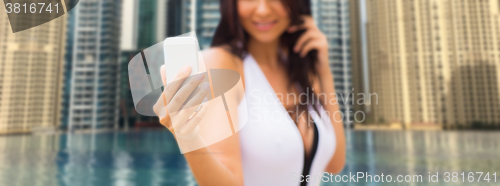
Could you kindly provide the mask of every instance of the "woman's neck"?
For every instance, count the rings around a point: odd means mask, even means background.
[[[278,60],[277,56],[278,52],[279,40],[274,41],[269,43],[263,43],[251,38],[249,40],[248,46],[248,50],[249,52],[256,61],[261,65],[277,66],[278,64]]]

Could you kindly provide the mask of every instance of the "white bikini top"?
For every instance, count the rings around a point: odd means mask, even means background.
[[[239,132],[244,180],[245,185],[253,186],[270,185],[268,186],[291,185],[300,185],[301,176],[304,164],[304,149],[303,140],[297,127],[287,111],[284,107],[262,71],[260,67],[252,56],[248,55],[243,62],[245,85],[245,100],[239,106],[239,110],[240,118],[246,118],[245,126]],[[309,105],[309,112],[316,125],[318,132],[318,140],[316,152],[312,161],[310,171],[311,179],[308,185],[319,185],[321,181],[321,177],[327,165],[333,156],[336,146],[336,140],[333,127],[329,118],[320,105],[319,110],[321,117]]]

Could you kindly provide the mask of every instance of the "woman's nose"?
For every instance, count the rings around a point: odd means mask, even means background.
[[[265,16],[270,15],[268,14],[272,11],[271,10],[268,0],[259,0],[256,12],[257,15],[261,16]]]

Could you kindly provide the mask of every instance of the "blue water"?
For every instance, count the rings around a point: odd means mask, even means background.
[[[0,185],[141,185],[196,185],[195,181],[184,158],[181,154],[172,136],[168,131],[163,130],[155,131],[111,132],[80,134],[0,136]],[[397,175],[423,175],[423,183],[365,183],[364,179],[357,183],[350,182],[344,183],[327,183],[323,185],[500,185],[500,133],[495,132],[401,131],[350,131],[346,133],[347,142],[347,164],[341,175],[355,174],[359,172],[366,172],[371,175],[391,175],[395,181]],[[475,175],[474,183],[463,182],[461,176],[456,183],[444,183],[444,172],[466,172],[490,172],[490,182],[476,182],[479,175]],[[440,174],[438,183],[429,183],[428,178],[429,172]],[[495,184],[492,174],[497,171],[497,181]]]

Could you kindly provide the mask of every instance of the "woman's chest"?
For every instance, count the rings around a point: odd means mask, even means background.
[[[263,73],[269,83],[269,84],[274,91],[271,93],[274,93],[281,104],[299,132],[300,133],[301,141],[305,149],[306,155],[309,155],[314,138],[314,131],[313,122],[307,111],[307,105],[305,100],[309,100],[308,99],[306,94],[301,94],[297,88],[294,84],[289,83],[289,77],[283,69],[278,68],[274,69],[270,69],[265,67],[261,69],[263,69]]]
[[[290,112],[294,112],[299,104],[300,94],[296,88],[294,84],[290,83],[289,78],[283,70],[279,69],[269,69],[263,68],[263,74],[265,75],[266,79],[271,87],[274,91],[274,93],[281,103],[286,110]]]

